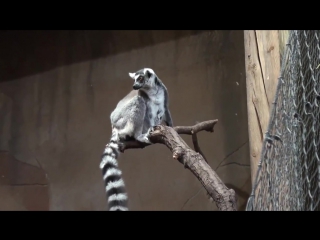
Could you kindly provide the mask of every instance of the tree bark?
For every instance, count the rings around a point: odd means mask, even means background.
[[[196,151],[192,150],[178,134],[186,134],[193,135],[193,140],[196,138],[196,133],[203,130],[213,132],[214,125],[219,121],[217,120],[211,120],[209,121],[202,122],[192,126],[178,126],[173,128],[161,125],[153,127],[149,134],[149,139],[153,144],[158,143],[166,145],[173,154],[173,159],[176,159],[192,172],[199,180],[209,195],[215,202],[219,210],[224,211],[237,211],[237,198],[234,189],[228,189],[219,177],[207,163],[199,146],[197,141],[193,143]],[[129,141],[123,143],[120,150],[123,152],[124,150],[132,148],[143,148],[149,145],[147,144],[135,141]]]

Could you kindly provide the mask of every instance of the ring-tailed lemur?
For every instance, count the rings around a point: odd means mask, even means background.
[[[109,209],[111,211],[115,210],[122,211],[128,210],[127,201],[128,200],[124,182],[121,175],[122,174],[118,167],[117,159],[120,153],[119,148],[121,141],[132,139],[147,143],[151,143],[147,136],[151,127],[158,125],[163,121],[169,126],[173,127],[173,123],[169,109],[168,98],[168,92],[166,87],[152,69],[148,68],[144,68],[134,73],[129,73],[129,76],[134,80],[133,89],[129,94],[119,101],[115,109],[110,116],[112,128],[112,135],[110,139],[110,143],[106,146],[100,166],[102,170],[103,176],[105,183]]]

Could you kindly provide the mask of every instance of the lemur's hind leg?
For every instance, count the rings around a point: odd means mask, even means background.
[[[124,141],[128,141],[128,139],[135,137],[133,136],[134,130],[134,125],[132,121],[130,120],[128,120],[124,128],[118,131],[118,136],[119,140],[123,142]]]
[[[142,134],[142,127],[141,125],[141,130],[137,132],[136,131],[135,139],[138,141],[149,144],[152,144],[147,136],[148,136],[150,130],[148,130],[148,132],[144,134]]]

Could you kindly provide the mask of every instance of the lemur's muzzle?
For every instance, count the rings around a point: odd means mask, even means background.
[[[141,88],[142,87],[138,84],[134,84],[133,87],[134,90],[137,90]]]

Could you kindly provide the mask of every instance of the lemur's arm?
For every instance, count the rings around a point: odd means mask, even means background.
[[[170,110],[167,108],[164,115],[165,119],[164,120],[167,126],[173,127],[173,123],[171,115]]]
[[[167,126],[173,127],[173,122],[169,108],[169,101],[168,97],[169,99],[168,93],[169,92],[165,91],[165,97],[164,102],[165,100],[164,104],[165,108],[164,119],[163,119],[165,122]]]

